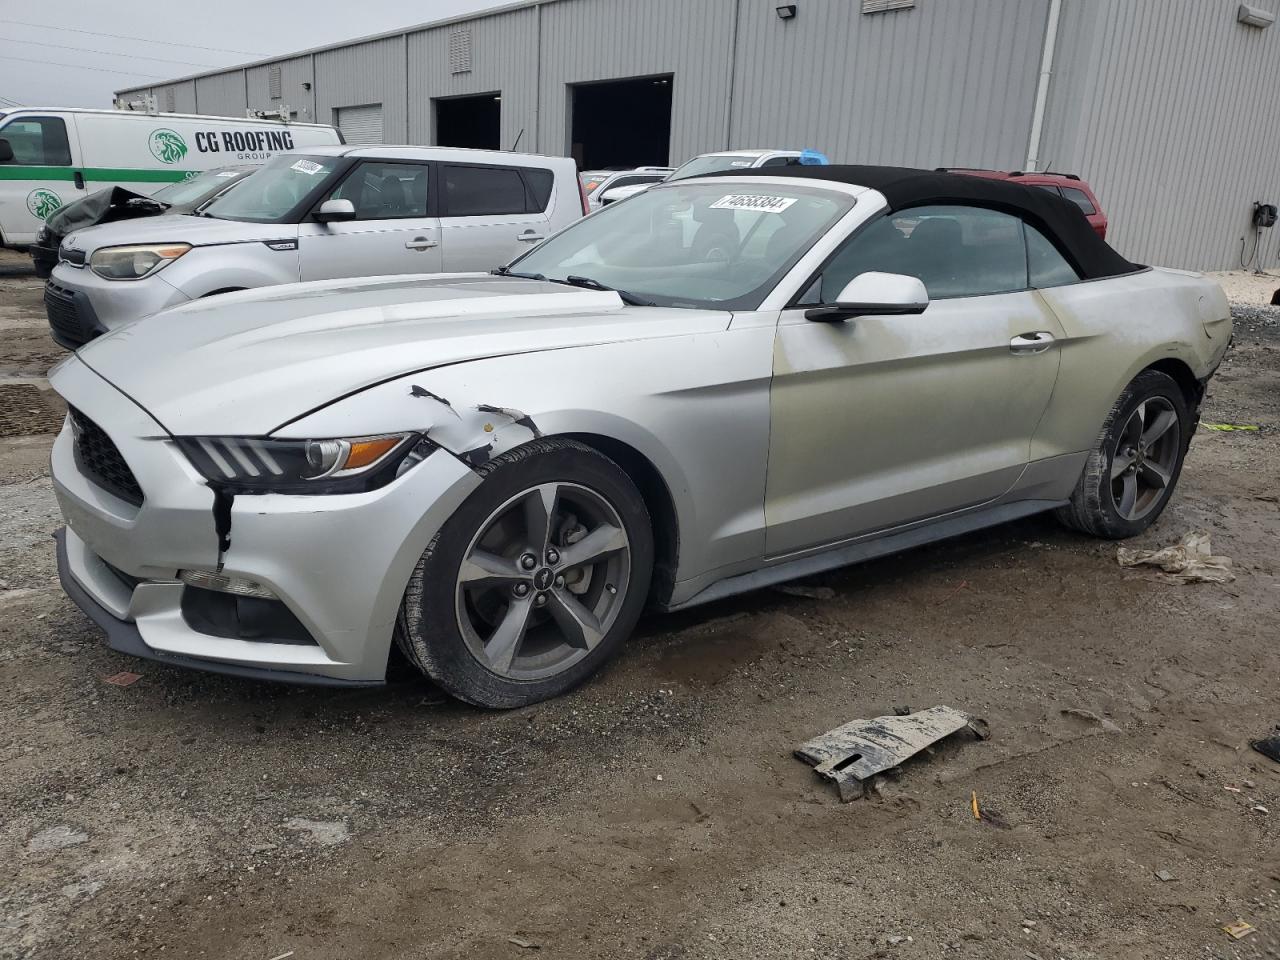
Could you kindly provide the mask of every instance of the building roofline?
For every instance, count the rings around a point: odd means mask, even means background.
[[[363,36],[257,60],[199,72],[153,83],[130,86],[113,91],[113,96],[118,97],[130,93],[194,81],[203,78],[263,66],[374,41],[410,35],[459,23],[474,21],[523,9],[548,5],[561,0],[512,0],[514,1],[470,13],[422,23],[379,33]]]

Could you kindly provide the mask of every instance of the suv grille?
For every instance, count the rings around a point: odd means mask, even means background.
[[[69,410],[75,436],[75,456],[80,469],[94,482],[108,492],[136,507],[140,507],[144,499],[142,491],[133,473],[110,437],[95,423],[72,406]]]

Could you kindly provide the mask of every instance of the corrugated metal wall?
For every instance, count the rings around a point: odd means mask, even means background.
[[[246,107],[244,73],[241,68],[223,73],[199,77],[195,81],[198,112],[207,115],[241,118],[245,116]]]
[[[926,166],[961,165],[1016,169],[1025,159],[1049,0],[918,0],[914,8],[863,15],[860,3],[849,0],[805,0],[794,20],[779,20],[772,3],[745,1],[741,6],[731,140],[733,146],[815,147],[842,161]]]
[[[537,134],[535,128],[537,113],[537,34],[538,8],[527,8],[504,14],[477,18],[463,25],[450,25],[410,34],[408,39],[409,117],[409,143],[433,144],[433,98],[497,92],[502,95],[500,144],[510,150],[519,136],[519,150],[533,150]],[[470,30],[472,59],[470,72],[452,74],[449,57],[449,44],[452,33]]]
[[[569,152],[569,95],[566,84],[668,73],[674,73],[670,156],[676,163],[705,151],[724,147],[734,0],[576,0],[543,7],[542,39],[540,151],[564,155]]]
[[[770,0],[549,0],[542,4],[283,59],[281,97],[304,118],[331,124],[336,107],[382,104],[384,137],[390,142],[431,143],[433,97],[501,92],[501,145],[537,151],[561,155],[569,151],[571,84],[674,73],[671,161],[728,146],[814,146],[844,161],[1020,168],[1026,155],[1049,0],[918,0],[910,10],[864,15],[857,0],[803,0],[794,20],[780,21]],[[1253,245],[1249,219],[1254,199],[1280,202],[1280,177],[1274,173],[1280,138],[1267,87],[1280,60],[1280,25],[1262,31],[1236,22],[1237,0],[1065,0],[1040,154],[1042,162],[1089,178],[1111,218],[1112,241],[1132,259],[1211,270],[1236,265],[1242,235]],[[240,117],[248,105],[264,110],[280,104],[269,97],[269,65],[261,64],[174,84],[176,110]],[[454,74],[449,61],[450,36],[465,29],[471,31],[471,71]],[[124,97],[154,91],[164,109],[167,85],[123,91]],[[300,84],[314,83],[307,100]]]
[[[1127,256],[1146,262],[1203,269],[1239,268],[1240,238],[1246,238],[1246,256],[1254,245],[1250,219],[1254,200],[1280,201],[1280,133],[1270,88],[1280,64],[1280,25],[1263,30],[1237,23],[1237,0],[1070,0],[1064,5],[1068,13],[1042,155],[1057,168],[1081,173],[1094,185],[1112,223],[1109,238]],[[1264,230],[1264,246],[1278,241]],[[1273,254],[1264,266],[1277,265]]]
[[[315,53],[315,93],[317,122],[334,123],[334,109],[341,107],[382,104],[384,137],[390,143],[404,143],[409,141],[408,126],[405,36],[400,35]]]
[[[276,61],[281,70],[281,97],[274,100],[270,95],[269,77],[272,64],[263,64],[247,68],[248,106],[256,110],[273,111],[285,105],[297,113],[297,120],[308,122],[331,122],[330,117],[318,121],[315,116],[314,87],[311,56],[307,55]],[[312,83],[312,90],[305,90],[303,83]]]

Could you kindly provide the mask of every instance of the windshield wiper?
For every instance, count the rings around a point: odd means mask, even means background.
[[[598,291],[615,292],[625,304],[636,306],[655,306],[656,304],[652,301],[626,291],[611,287],[593,278],[575,275],[569,275],[562,281],[554,281],[574,286]]]
[[[537,273],[527,273],[515,271],[511,271],[508,266],[501,266],[489,272],[492,275],[542,281],[548,280],[543,274]]]

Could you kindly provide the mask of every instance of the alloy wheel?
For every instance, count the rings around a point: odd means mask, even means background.
[[[489,515],[467,548],[457,574],[455,597],[457,624],[471,654],[492,673],[512,680],[537,680],[563,672],[588,655],[605,638],[619,614],[628,589],[631,569],[630,544],[619,514],[607,500],[583,485],[555,481],[528,488],[505,502]]]
[[[1156,508],[1173,479],[1181,447],[1181,431],[1178,414],[1171,403],[1163,397],[1154,396],[1139,404],[1126,423],[1112,450],[1110,478],[1113,501],[1120,516],[1129,521],[1139,520]]]

